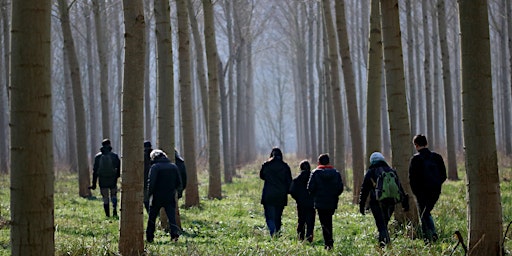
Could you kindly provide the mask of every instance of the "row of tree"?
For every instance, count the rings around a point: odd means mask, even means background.
[[[124,255],[138,255],[143,251],[142,170],[142,140],[155,138],[156,146],[171,153],[178,141],[187,161],[188,180],[185,206],[199,205],[197,172],[199,159],[207,159],[209,175],[208,198],[221,198],[221,169],[226,183],[231,181],[237,167],[254,160],[258,151],[276,144],[302,157],[314,158],[320,152],[330,152],[338,169],[346,170],[346,162],[352,162],[354,202],[364,173],[366,154],[376,151],[387,151],[407,190],[407,168],[413,133],[426,132],[432,144],[447,151],[450,178],[456,179],[456,149],[464,143],[468,188],[469,246],[474,253],[502,252],[502,229],[496,136],[507,134],[510,98],[510,67],[502,56],[510,56],[507,42],[491,49],[491,39],[509,36],[510,22],[510,1],[500,2],[462,1],[456,6],[454,1],[438,0],[435,6],[428,1],[375,0],[367,1],[237,1],[179,0],[75,1],[57,0],[54,11],[50,0],[12,2],[12,16],[8,8],[1,8],[12,19],[2,20],[2,64],[5,84],[10,73],[9,91],[2,87],[2,102],[9,102],[9,111],[0,111],[4,124],[8,118],[10,125],[0,129],[5,136],[10,132],[10,141],[2,140],[0,155],[5,168],[10,159],[11,179],[11,241],[14,255],[53,254],[53,184],[55,163],[68,164],[53,159],[66,159],[71,169],[79,173],[79,196],[89,197],[90,160],[101,137],[112,137],[122,155],[122,207],[135,211],[121,211],[119,251]],[[418,213],[414,210],[396,215],[399,220],[418,223]],[[504,11],[500,19],[489,19],[489,13]],[[495,91],[506,93],[493,102]],[[500,62],[491,62],[491,56],[500,57]]]

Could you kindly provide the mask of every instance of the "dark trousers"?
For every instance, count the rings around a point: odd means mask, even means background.
[[[264,212],[267,226],[269,230],[271,236],[273,236],[280,231],[282,223],[282,215],[284,208],[284,206],[264,205]]]
[[[313,237],[315,218],[315,210],[313,207],[309,207],[301,206],[297,206],[298,219],[297,232],[300,240],[304,240],[306,236],[309,242],[313,242]]]
[[[434,223],[434,221],[431,215],[431,210],[433,209],[434,205],[437,200],[417,200],[418,204],[418,208],[420,216],[423,235],[425,239],[430,241],[435,240],[437,240],[437,236],[436,229]]]
[[[175,201],[167,204],[161,204],[153,202],[153,204],[149,206],[149,215],[147,225],[146,234],[146,238],[148,241],[152,241],[154,237],[156,219],[158,215],[161,208],[164,208],[168,218],[169,222],[169,226],[171,234],[171,238],[177,238],[179,235],[179,229],[176,224],[175,211]]]
[[[386,244],[390,242],[390,239],[388,229],[388,224],[392,215],[394,211],[394,205],[385,204],[381,204],[378,202],[370,202],[370,208],[372,212],[379,234],[379,243],[383,243]]]
[[[334,242],[333,239],[332,217],[335,211],[335,209],[317,209],[318,214],[322,229],[323,239],[324,237],[324,243],[327,248],[332,248]]]

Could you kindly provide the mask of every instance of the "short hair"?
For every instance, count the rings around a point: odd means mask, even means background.
[[[301,170],[305,170],[310,171],[311,169],[310,162],[309,164],[308,160],[304,160],[300,162],[300,168]]]
[[[111,145],[111,141],[107,138],[102,141],[102,146],[110,146]]]
[[[319,155],[318,159],[318,163],[322,165],[326,165],[329,164],[329,155],[326,153]]]
[[[167,158],[167,156],[165,152],[159,149],[155,149],[151,151],[150,156],[151,160],[154,161],[155,159],[166,158]]]
[[[421,147],[422,146],[427,146],[427,141],[426,137],[422,134],[417,134],[419,135],[415,135],[413,139],[413,144],[414,144]]]
[[[276,147],[273,147],[271,152],[270,157],[282,157],[282,150],[281,152],[280,148]]]

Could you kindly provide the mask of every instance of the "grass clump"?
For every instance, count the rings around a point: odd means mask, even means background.
[[[466,203],[465,184],[464,180],[456,181],[447,181],[443,187],[443,193],[433,213],[440,240],[432,245],[425,245],[421,239],[410,239],[412,227],[399,225],[396,221],[391,221],[390,228],[392,244],[382,249],[377,246],[377,231],[371,213],[363,216],[358,213],[358,207],[352,204],[351,192],[344,192],[340,199],[339,207],[333,217],[334,247],[332,251],[324,250],[321,228],[317,216],[313,244],[298,241],[296,237],[296,208],[295,201],[289,197],[289,203],[283,214],[283,228],[281,236],[277,238],[270,238],[266,225],[260,199],[263,182],[258,177],[259,165],[255,165],[241,171],[231,184],[223,184],[223,200],[210,200],[206,199],[207,187],[206,175],[200,174],[200,192],[203,197],[200,206],[181,210],[183,233],[178,242],[171,242],[169,235],[160,229],[156,230],[154,243],[145,245],[146,255],[450,255],[456,243],[452,233],[457,229],[467,238]],[[75,174],[60,174],[55,181],[55,239],[56,255],[118,255],[119,227],[119,219],[105,217],[98,189],[93,192],[97,197],[89,199],[79,198],[78,193],[77,178]],[[0,255],[11,255],[8,221],[10,217],[9,204],[9,176],[0,176]],[[504,179],[501,186],[504,230],[512,218],[512,185],[509,179]],[[512,248],[510,230],[505,244],[506,250]],[[510,170],[500,170],[502,177],[510,175]],[[453,255],[463,255],[460,245]],[[144,227],[148,215],[144,212]],[[294,171],[295,178],[298,171]]]

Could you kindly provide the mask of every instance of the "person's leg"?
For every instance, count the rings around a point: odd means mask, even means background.
[[[144,207],[147,213],[149,214],[149,200],[147,188],[146,187],[144,188],[143,201]]]
[[[425,242],[429,242],[433,240],[433,230],[431,230],[431,226],[433,225],[433,221],[430,214],[430,210],[427,206],[427,202],[423,200],[418,200],[418,208],[420,216],[421,224],[423,235]]]
[[[319,215],[319,219],[322,227],[322,231],[324,239],[325,248],[330,250],[333,246],[334,240],[333,242],[332,225],[332,216],[334,212],[334,209],[317,209]]]
[[[109,206],[109,201],[110,203],[109,196],[109,188],[100,188],[100,192],[102,196],[104,212],[105,212],[106,217],[110,217]]]
[[[155,224],[157,216],[161,207],[154,205],[150,205],[149,208],[149,213],[146,231],[146,240],[151,243],[152,241],[153,243],[155,228]]]
[[[170,231],[171,239],[176,242],[180,234],[179,233],[179,229],[176,223],[175,210],[176,201],[166,205],[165,208],[166,213],[168,217],[168,219]]]
[[[282,223],[282,216],[284,209],[284,205],[282,206],[276,206],[275,209],[276,209],[275,212],[276,216],[275,219],[276,229],[276,233],[279,233],[281,231]]]
[[[375,221],[375,223],[377,227],[379,235],[378,239],[379,243],[380,246],[384,246],[389,242],[387,238],[388,238],[387,222],[386,221],[385,214],[379,203],[375,202],[377,203],[370,203],[370,208]]]
[[[275,207],[271,205],[264,205],[264,213],[267,226],[269,230],[271,236],[273,236],[276,231],[275,212]]]
[[[314,241],[313,240],[314,234],[315,214],[315,209],[311,207],[311,208],[306,207],[304,208],[305,216],[305,220],[307,229],[306,234],[306,239],[310,242]]]
[[[112,203],[113,209],[113,216],[117,216],[117,186],[114,186],[114,187],[110,189],[110,195]]]
[[[305,236],[305,232],[306,214],[306,210],[304,207],[300,207],[298,204],[297,206],[298,221],[297,228],[297,233],[298,237],[300,240],[304,240]]]

